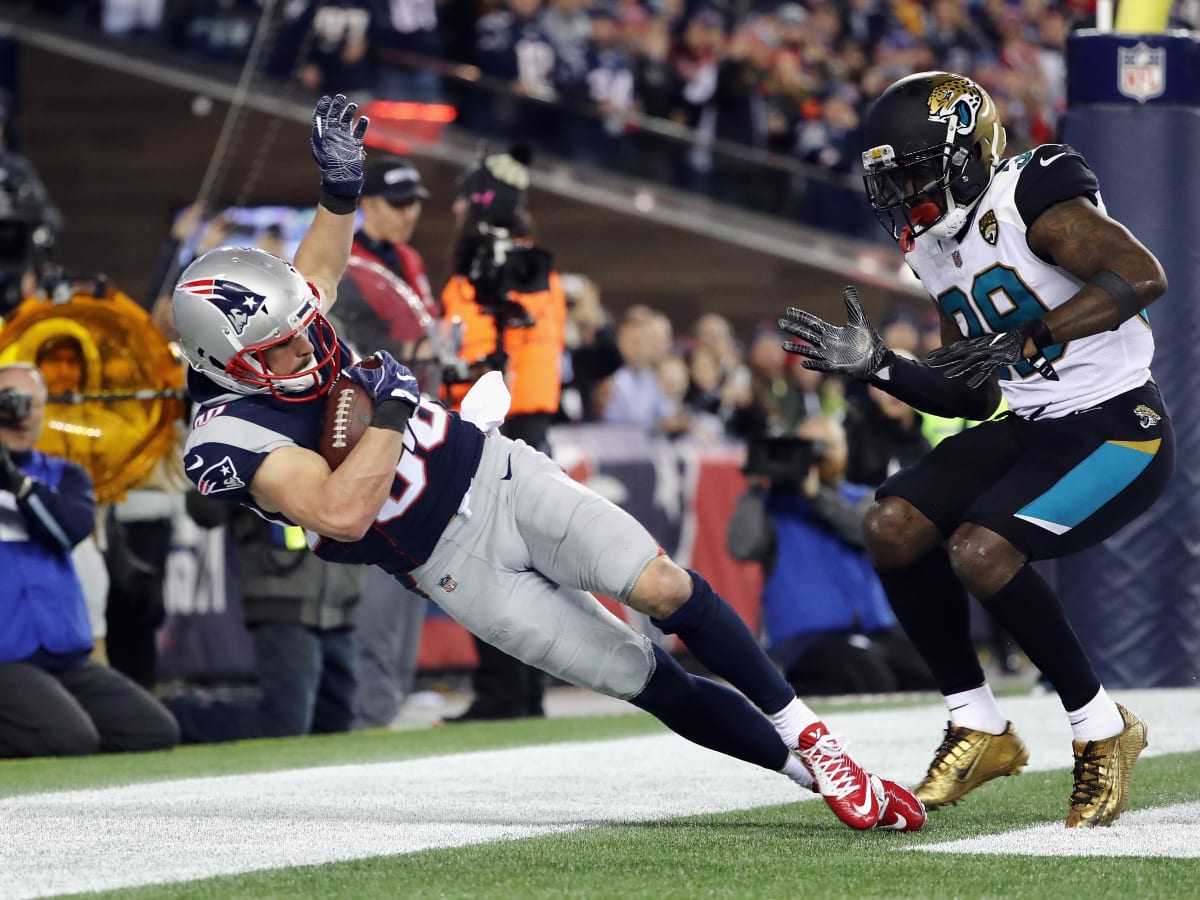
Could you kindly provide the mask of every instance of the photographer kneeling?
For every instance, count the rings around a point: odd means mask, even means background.
[[[152,695],[120,673],[90,660],[92,632],[82,588],[72,563],[71,549],[91,533],[96,518],[92,480],[80,466],[33,449],[42,431],[47,393],[45,383],[35,366],[19,363],[0,367],[0,567],[5,587],[0,592],[0,758],[90,754],[99,751],[140,751],[172,748],[178,741],[178,727],[168,711]]]
[[[863,517],[873,498],[873,488],[844,482],[848,443],[842,425],[831,419],[818,417],[805,420],[793,435],[752,439],[745,470],[751,489],[740,498],[727,531],[727,546],[734,559],[761,562],[765,577],[762,600],[763,618],[769,653],[799,693],[819,695],[934,689],[933,678],[898,625],[864,548]]]

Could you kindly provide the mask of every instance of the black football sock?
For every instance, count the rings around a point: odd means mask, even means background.
[[[643,691],[629,701],[634,705],[652,714],[679,735],[699,745],[773,771],[780,771],[786,763],[789,751],[771,723],[738,692],[705,678],[689,674],[665,651],[655,644],[656,669]]]
[[[693,594],[681,607],[665,619],[651,621],[665,633],[678,635],[700,663],[743,693],[766,714],[774,715],[795,698],[795,692],[764,651],[741,617],[719,596],[699,573],[689,570],[693,585]]]
[[[979,687],[986,681],[970,636],[968,596],[961,583],[954,574],[946,550],[938,547],[908,567],[892,570],[877,570],[892,609],[908,636],[928,665],[943,696]]]
[[[1074,710],[1081,708],[1096,696],[1100,688],[1100,682],[1084,650],[1067,619],[1059,599],[1048,583],[1030,565],[1024,565],[1006,585],[993,595],[981,601],[988,612],[1007,629],[1016,642],[1059,694],[1065,709]]]

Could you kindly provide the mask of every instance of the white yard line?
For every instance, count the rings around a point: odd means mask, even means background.
[[[385,763],[314,768],[248,775],[199,778],[0,799],[0,898],[21,898],[191,880],[252,871],[524,838],[626,821],[641,821],[771,805],[812,798],[783,778],[701,749],[670,735],[538,746]],[[914,709],[830,715],[826,721],[848,738],[853,755],[868,767],[905,782],[919,779],[939,738],[945,715],[939,704]],[[1200,749],[1200,690],[1121,693],[1118,697],[1150,722],[1150,754]],[[1055,697],[1007,698],[1002,705],[1030,747],[1032,770],[1070,767],[1070,732]],[[1194,835],[1194,818],[1185,828]]]
[[[1195,837],[1200,821],[1200,801],[1126,812],[1111,828],[1067,829],[1060,823],[1035,826],[999,834],[908,848],[914,850],[961,854],[1048,856],[1095,856],[1200,858],[1200,846]]]

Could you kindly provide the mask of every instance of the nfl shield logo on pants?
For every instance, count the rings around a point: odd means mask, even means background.
[[[1118,89],[1121,94],[1142,103],[1162,95],[1165,89],[1166,69],[1166,48],[1150,48],[1142,41],[1131,48],[1118,48],[1118,68],[1117,73]]]
[[[448,574],[438,581],[439,587],[446,593],[452,592],[457,588],[457,583],[454,578]]]

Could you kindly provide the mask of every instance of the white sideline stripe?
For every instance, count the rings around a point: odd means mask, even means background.
[[[0,799],[0,898],[23,898],[192,880],[255,871],[518,839],[630,821],[641,821],[751,808],[813,798],[782,777],[696,747],[671,734],[609,741],[533,746],[384,763],[336,766],[243,775],[181,779],[103,789],[27,795]],[[847,739],[855,758],[871,769],[909,783],[921,777],[944,726],[945,712],[940,702],[912,709],[832,714],[825,721]],[[1200,749],[1200,690],[1114,692],[1149,721],[1149,755]],[[1056,697],[1003,698],[1002,704],[1031,749],[1031,769],[1070,769],[1070,729]]]
[[[1108,828],[1066,829],[1062,823],[1035,826],[987,836],[919,846],[905,849],[944,853],[986,855],[1148,857],[1200,858],[1200,845],[1194,837],[1200,822],[1200,801],[1126,812],[1115,824]]]

